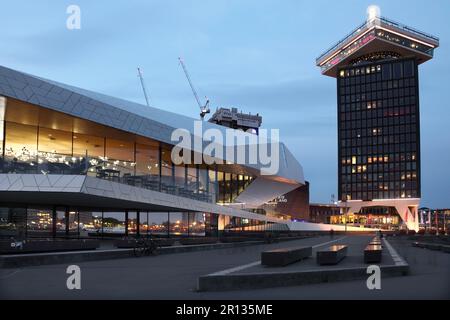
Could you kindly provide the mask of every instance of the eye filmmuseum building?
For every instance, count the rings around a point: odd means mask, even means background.
[[[260,165],[231,163],[217,164],[175,165],[171,158],[171,151],[175,144],[171,138],[172,131],[179,128],[185,129],[193,136],[195,119],[55,82],[0,66],[0,237],[32,237],[127,236],[132,234],[170,236],[214,236],[223,231],[248,231],[287,230],[291,229],[289,212],[283,215],[259,209],[265,204],[305,185],[302,167],[283,144],[279,144],[279,168],[277,174],[261,175]],[[212,123],[202,122],[203,128],[225,133],[226,128]],[[251,135],[240,131],[244,135]]]
[[[385,18],[373,17],[359,27],[320,56],[316,62],[323,74],[337,79],[338,155],[338,191],[340,203],[346,214],[343,218],[347,223],[386,224],[398,225],[404,223],[409,229],[418,230],[419,222],[417,212],[421,195],[419,89],[419,65],[433,58],[434,49],[439,46],[439,39],[433,36]]]

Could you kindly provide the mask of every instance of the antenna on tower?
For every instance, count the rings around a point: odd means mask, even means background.
[[[143,75],[142,71],[140,67],[137,67],[138,75],[138,76],[140,79],[141,84],[143,91],[147,106],[149,106],[150,108],[149,100],[146,89],[144,82]]]
[[[373,23],[377,24],[378,23],[381,16],[381,10],[379,6],[375,5],[370,5],[367,9],[367,23]]]

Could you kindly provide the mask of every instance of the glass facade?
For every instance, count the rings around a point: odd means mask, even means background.
[[[387,61],[371,62],[347,67],[338,71],[338,117],[339,199],[343,201],[352,200],[359,200],[416,198],[420,197],[420,144],[419,119],[418,74],[416,59],[393,59]]]
[[[27,212],[25,208],[5,207],[0,207],[0,233],[1,237],[9,238],[10,237],[24,238],[26,235]]]
[[[53,230],[53,223],[54,219],[53,212],[53,208],[37,207],[32,207],[27,209],[26,224],[26,230],[27,236],[32,237],[48,237],[52,236]]]
[[[148,233],[152,235],[164,236],[168,236],[169,228],[169,213],[167,212],[149,212],[148,215]]]
[[[154,140],[125,132],[16,100],[0,98],[0,120],[1,170],[5,173],[56,174],[84,174],[123,183],[207,202],[231,203],[253,179],[251,175],[239,175],[226,172],[217,173],[216,165],[174,165],[171,160],[171,147]]]
[[[242,193],[247,186],[253,181],[254,177],[249,175],[233,174],[228,172],[224,172],[219,170],[217,173],[218,189],[218,202],[223,204],[236,202],[235,201],[241,192]]]
[[[239,174],[226,166],[206,165],[174,165],[171,160],[171,146],[143,137],[10,98],[0,98],[0,173],[7,173],[85,175],[131,185],[205,202],[225,204],[234,202],[238,196],[254,180],[254,176],[239,169]],[[3,203],[0,207],[0,237],[31,238],[110,238],[144,236],[169,237],[179,237],[206,236],[215,237],[219,235],[219,215],[205,212],[163,212],[139,211],[134,208],[105,210],[98,208],[66,207],[52,204],[41,206],[25,204]],[[235,218],[232,222],[232,230],[251,231],[263,231],[263,224],[252,220]]]
[[[140,211],[93,211],[73,208],[52,206],[6,207],[0,206],[0,238],[9,238],[13,237],[17,239],[28,238],[113,238],[147,236],[162,237],[187,237],[218,236],[218,214],[199,212],[162,212]]]

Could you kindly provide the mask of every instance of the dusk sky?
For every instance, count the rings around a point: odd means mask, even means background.
[[[300,1],[231,0],[125,1],[76,0],[66,1],[2,1],[0,65],[72,85],[145,104],[136,69],[137,65],[142,67],[152,106],[197,118],[199,111],[177,58],[183,56],[200,97],[209,96],[213,112],[218,107],[236,107],[246,112],[259,113],[263,116],[263,128],[280,128],[281,138],[303,166],[306,178],[311,184],[311,202],[330,202],[331,194],[337,194],[337,159],[336,86],[335,79],[323,76],[315,65],[315,58],[364,21],[368,4],[378,4],[381,8],[381,15],[440,37],[440,47],[435,52],[435,58],[420,67],[422,175],[422,206],[437,208],[450,207],[450,26],[450,0],[379,1],[351,0],[332,1],[328,0]],[[81,7],[81,30],[67,30],[66,25],[66,7],[72,3]]]

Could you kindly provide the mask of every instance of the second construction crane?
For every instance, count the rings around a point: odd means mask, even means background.
[[[150,106],[149,99],[144,82],[142,71],[140,67],[137,67],[138,75],[138,76],[140,80],[143,91],[147,106]]]
[[[209,104],[210,103],[209,99],[205,97],[206,99],[204,106],[202,103],[201,103],[197,93],[192,83],[190,76],[184,63],[180,56],[178,59],[179,59],[180,64],[182,67],[189,84],[196,100],[200,109],[200,116],[201,120],[204,120],[205,115],[209,113],[210,113]]]

